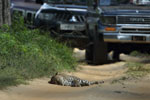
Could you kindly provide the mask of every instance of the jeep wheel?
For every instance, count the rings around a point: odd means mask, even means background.
[[[120,59],[120,52],[118,51],[114,51],[112,57],[113,60],[115,61],[119,61]]]
[[[107,55],[107,48],[106,44],[102,41],[94,41],[93,43],[89,43],[89,44],[86,49],[86,60],[88,64],[98,65],[99,64],[104,64],[108,62]]]
[[[85,57],[88,64],[92,64],[93,58],[93,43],[89,43],[91,44],[88,44],[87,49],[86,47]]]

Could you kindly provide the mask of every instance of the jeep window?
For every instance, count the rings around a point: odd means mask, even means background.
[[[23,16],[23,13],[25,13],[21,10],[13,10],[13,13],[18,15],[19,16]]]
[[[100,6],[107,6],[120,5],[148,5],[149,7],[150,3],[150,0],[100,0],[100,4],[99,2]]]
[[[30,23],[32,20],[32,13],[27,13],[27,19]]]
[[[100,6],[106,6],[119,5],[125,5],[123,4],[127,5],[125,4],[131,4],[131,1],[133,0],[100,0]]]

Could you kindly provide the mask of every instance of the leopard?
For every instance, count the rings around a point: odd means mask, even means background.
[[[75,76],[67,75],[68,74],[63,74],[55,73],[57,74],[53,75],[48,83],[53,84],[65,86],[78,87],[88,86],[96,84],[101,84],[105,82],[103,81],[93,81],[93,82],[86,80],[81,79]]]

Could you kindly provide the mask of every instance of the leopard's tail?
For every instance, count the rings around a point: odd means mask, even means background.
[[[105,82],[103,81],[98,81],[90,82],[86,80],[80,80],[80,85],[83,86],[88,86],[96,84],[101,84]]]

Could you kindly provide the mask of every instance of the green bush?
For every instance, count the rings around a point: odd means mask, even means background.
[[[149,57],[150,55],[147,53],[142,53],[138,51],[134,51],[130,53],[131,56],[138,57]]]
[[[48,76],[55,73],[56,72],[66,70],[71,70],[75,69],[76,65],[76,59],[72,57],[72,50],[69,48],[64,44],[59,43],[50,37],[47,32],[42,31],[37,29],[31,30],[27,29],[23,24],[21,21],[21,26],[18,21],[17,24],[12,24],[11,28],[6,25],[2,26],[0,30],[0,89],[1,89],[7,86],[21,84],[19,83],[24,83],[24,79],[25,80],[42,77],[44,76]]]
[[[127,74],[135,78],[141,77],[147,75],[149,72],[150,74],[150,69],[149,65],[141,64],[143,63],[133,62],[128,62],[126,65],[127,69],[128,67]]]

